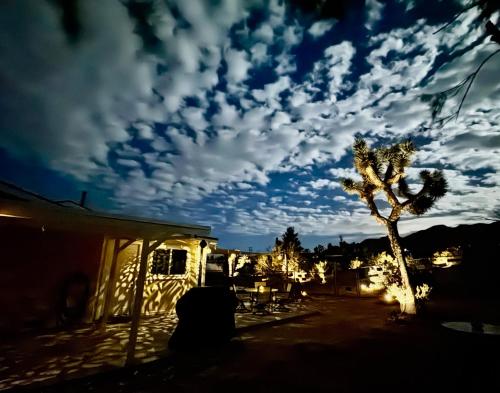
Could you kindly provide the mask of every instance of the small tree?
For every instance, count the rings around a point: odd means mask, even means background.
[[[288,227],[286,231],[282,236],[281,243],[281,249],[283,254],[284,262],[284,268],[286,275],[290,271],[297,271],[299,268],[299,261],[300,253],[303,249],[300,241],[298,237],[298,233],[295,232],[294,227]]]
[[[343,179],[342,184],[346,192],[357,194],[367,205],[375,219],[386,228],[393,254],[398,263],[405,298],[400,302],[402,313],[416,314],[415,299],[415,294],[410,282],[406,259],[401,246],[401,241],[398,231],[397,224],[401,216],[405,212],[417,215],[422,215],[433,206],[436,200],[444,196],[447,190],[447,183],[441,171],[430,172],[426,170],[420,171],[420,177],[423,183],[422,188],[416,193],[411,192],[405,178],[405,169],[409,166],[416,149],[412,141],[407,141],[388,147],[382,147],[375,149],[370,149],[364,139],[358,138],[353,145],[354,165],[362,180],[357,182],[351,179]],[[391,213],[386,217],[382,216],[375,202],[376,193],[383,193],[391,207]],[[397,185],[397,190],[392,189]]]
[[[313,269],[315,276],[316,276],[321,280],[321,284],[326,284],[326,273],[328,266],[328,265],[327,261],[319,261],[313,265]]]
[[[274,252],[272,254],[268,254],[260,255],[257,260],[255,267],[256,273],[263,275],[268,275],[276,273],[281,272],[281,261],[275,257]]]

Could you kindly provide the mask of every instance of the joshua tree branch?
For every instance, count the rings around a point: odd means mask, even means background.
[[[387,180],[387,183],[390,184],[394,184],[398,183],[400,179],[404,176],[404,172],[400,171],[398,171],[391,177]]]
[[[370,165],[366,167],[365,172],[367,176],[371,183],[377,187],[377,188],[382,189],[384,188],[384,182],[382,181],[377,173],[373,167],[373,166]]]
[[[386,171],[384,177],[384,182],[389,182],[394,176],[394,168],[391,162],[387,166]]]
[[[393,208],[388,219],[390,222],[394,222],[398,221],[400,217],[403,210],[402,204],[398,204],[400,205],[393,207]]]
[[[384,186],[383,190],[388,200],[388,201],[393,208],[395,208],[401,205],[390,185],[384,185]]]
[[[382,224],[385,225],[388,223],[388,219],[384,217],[380,214],[376,205],[374,201],[374,197],[373,194],[369,194],[371,195],[365,195],[364,198],[371,212],[371,215],[374,216],[377,221]]]

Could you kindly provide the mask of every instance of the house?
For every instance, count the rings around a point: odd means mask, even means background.
[[[8,183],[0,182],[0,292],[0,331],[14,333],[83,321],[104,326],[111,318],[118,317],[132,320],[131,335],[136,334],[140,316],[171,312],[180,297],[190,288],[204,285],[207,256],[217,240],[210,236],[210,227],[191,224],[184,224],[96,212],[85,208],[84,203],[78,204],[69,201],[57,202],[27,191]]]

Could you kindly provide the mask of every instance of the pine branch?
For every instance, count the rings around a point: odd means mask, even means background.
[[[499,44],[500,44],[500,30],[490,21],[488,21],[485,27],[487,35],[491,36],[491,40]]]
[[[476,70],[476,71],[471,74],[472,75],[471,79],[463,96],[459,106],[456,114],[456,118],[458,118],[458,116],[470,89],[475,78],[483,66],[493,57],[497,54],[500,53],[500,49],[497,50],[484,59],[481,63]]]
[[[470,9],[474,8],[475,7],[479,5],[476,3],[472,3],[472,4],[462,10],[456,14],[454,16],[450,21],[433,33],[433,34],[437,34],[442,31],[449,27],[454,22],[464,13]]]
[[[500,53],[500,48],[486,57],[479,65],[474,72],[470,74],[463,80],[455,86],[451,88],[435,94],[426,94],[421,96],[422,101],[430,103],[432,122],[437,125],[437,127],[441,128],[453,119],[458,119],[461,110],[470,90],[475,79],[484,65],[493,57],[499,53]],[[459,94],[465,87],[465,91],[461,98],[460,103],[456,111],[444,117],[438,118],[447,100]]]

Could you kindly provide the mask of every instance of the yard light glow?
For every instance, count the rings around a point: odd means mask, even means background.
[[[3,211],[4,212],[0,212],[0,217],[13,218],[25,219],[29,219],[31,217],[17,215],[8,213]]]
[[[369,285],[363,284],[361,284],[360,288],[362,292],[367,292],[369,293],[381,290],[383,287],[376,285],[370,283]]]
[[[360,288],[362,292],[370,293],[378,291],[384,288],[384,286],[382,285],[370,282],[368,285],[364,284],[364,283],[360,285]]]
[[[390,294],[389,293],[385,293],[383,297],[384,301],[388,303],[392,303],[394,301],[394,297]]]

